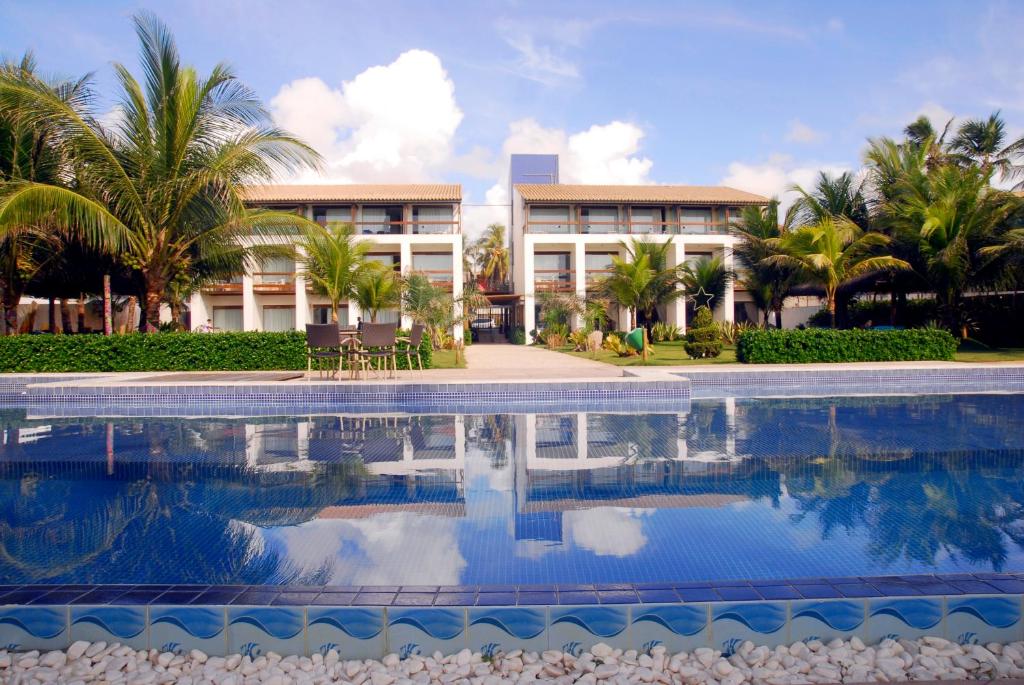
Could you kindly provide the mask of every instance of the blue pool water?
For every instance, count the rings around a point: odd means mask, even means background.
[[[758,579],[1024,569],[1024,394],[813,399],[699,400],[681,414],[530,414],[486,416],[295,416],[275,418],[35,418],[11,409],[0,414],[0,583],[172,583],[390,585],[520,584]]]

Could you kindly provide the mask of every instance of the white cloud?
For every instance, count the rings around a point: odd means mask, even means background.
[[[789,128],[785,136],[785,141],[806,144],[810,144],[820,142],[825,138],[825,134],[812,128],[806,124],[798,120],[792,120],[789,125]]]
[[[845,24],[841,18],[833,17],[827,20],[825,27],[827,31],[834,33],[842,33],[845,29]]]
[[[272,113],[280,125],[306,140],[325,156],[326,164],[323,173],[300,179],[313,182],[408,182],[429,180],[437,169],[449,162],[453,155],[453,138],[463,116],[455,98],[454,85],[437,56],[424,50],[411,50],[401,54],[392,64],[370,67],[336,90],[315,77],[299,79],[283,86],[271,101]]]
[[[797,195],[788,189],[795,184],[807,188],[812,186],[820,172],[836,175],[851,170],[851,166],[838,163],[817,164],[812,162],[798,162],[788,155],[775,154],[762,163],[737,161],[729,164],[727,174],[721,179],[720,184],[770,197],[779,197],[783,212],[791,205]]]
[[[596,507],[591,509],[567,511],[563,514],[565,530],[571,537],[575,545],[591,551],[597,555],[623,557],[635,554],[647,544],[647,538],[643,531],[642,518],[649,514],[652,510],[609,507]]]
[[[505,69],[518,76],[549,86],[559,85],[580,78],[580,72],[576,62],[569,56],[570,52],[581,47],[592,30],[606,21],[597,18],[592,20],[578,20],[548,19],[526,22],[503,19],[496,22],[496,28],[502,38],[516,53],[515,61]]]

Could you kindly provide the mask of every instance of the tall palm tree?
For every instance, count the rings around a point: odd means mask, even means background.
[[[371,322],[375,322],[380,311],[397,308],[401,305],[402,289],[402,283],[400,278],[392,269],[374,262],[372,267],[359,279],[355,286],[355,298],[364,314],[369,314]]]
[[[865,232],[847,218],[826,218],[816,224],[802,227],[773,242],[781,252],[765,259],[766,264],[795,268],[806,281],[819,285],[824,289],[831,323],[834,328],[836,319],[836,294],[840,287],[847,285],[864,276],[889,270],[911,268],[907,262],[887,255],[875,255],[874,249],[885,246],[890,242],[886,236],[873,232]]]
[[[480,268],[480,274],[490,281],[503,282],[507,280],[510,268],[510,254],[506,242],[506,227],[500,223],[492,223],[487,228],[485,232],[475,243],[473,249]]]
[[[717,257],[703,257],[683,265],[681,281],[687,295],[692,297],[701,293],[710,297],[709,309],[713,313],[723,300],[727,288],[734,278],[734,274],[724,266],[723,258]]]
[[[869,215],[867,202],[860,182],[848,171],[834,177],[821,171],[812,190],[807,190],[795,184],[790,189],[800,194],[792,209],[795,224],[799,226],[813,225],[827,218],[839,218],[844,217],[863,229],[868,229]]]
[[[55,95],[49,85],[32,75],[0,73],[0,110],[17,109],[28,126],[52,126],[59,151],[68,160],[79,182],[74,190],[34,180],[9,185],[0,201],[0,228],[35,223],[47,217],[95,243],[116,251],[121,261],[139,273],[144,301],[144,322],[155,323],[170,282],[189,270],[196,259],[238,260],[253,243],[306,221],[297,216],[268,210],[246,210],[241,192],[242,184],[270,181],[277,173],[317,164],[320,158],[310,147],[275,126],[254,92],[242,84],[227,65],[216,65],[207,78],[200,78],[194,69],[182,65],[175,43],[167,27],[151,13],[139,13],[133,18],[140,43],[143,84],[119,63],[115,67],[122,94],[116,123],[108,129],[89,113]]]
[[[67,167],[56,140],[58,132],[50,122],[34,122],[17,108],[5,107],[0,110],[0,197],[5,196],[8,190],[26,182],[62,185],[66,180],[64,173]],[[11,222],[0,241],[0,303],[3,309],[3,327],[6,334],[15,334],[17,326],[17,307],[28,284],[55,255],[60,247],[58,233],[42,222]],[[52,96],[75,110],[83,110],[91,98],[88,76],[72,81],[42,81],[36,77],[37,65],[32,53],[26,53],[19,62],[9,61],[0,64],[0,76],[13,79],[30,78],[49,88]]]
[[[790,229],[793,218],[792,208],[780,222],[778,199],[774,198],[764,207],[745,207],[739,221],[732,223],[730,231],[740,239],[733,249],[733,254],[744,271],[743,283],[755,300],[762,299],[766,323],[768,310],[775,313],[777,327],[782,328],[782,311],[785,300],[795,282],[795,270],[785,266],[765,263],[764,259],[776,253],[773,241],[783,237]]]
[[[618,256],[613,256],[610,272],[596,285],[596,290],[629,312],[630,328],[636,328],[638,312],[645,308],[650,299],[649,291],[657,275],[650,265],[650,255],[641,253],[634,259],[624,259]]]
[[[369,273],[374,263],[368,260],[368,255],[373,246],[373,242],[356,239],[352,224],[321,226],[315,223],[304,227],[296,244],[295,261],[303,266],[303,276],[315,293],[328,298],[331,307],[332,321],[337,322],[340,304],[355,297],[357,286]]]
[[[1020,175],[1022,167],[1015,162],[1024,150],[1024,137],[1006,145],[1006,127],[998,111],[993,113],[986,119],[970,119],[962,123],[949,145],[950,150],[966,165],[975,164],[984,172],[995,169],[1003,178],[1013,178]]]

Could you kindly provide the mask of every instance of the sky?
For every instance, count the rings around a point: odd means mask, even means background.
[[[31,48],[44,72],[69,77],[93,71],[101,108],[113,109],[118,99],[112,64],[121,62],[138,74],[137,47],[130,18],[139,9],[150,9],[171,26],[184,60],[204,73],[224,61],[263,98],[278,123],[313,144],[326,160],[321,173],[290,180],[305,182],[455,182],[463,184],[464,228],[472,237],[491,221],[507,221],[509,153],[559,153],[563,182],[722,184],[770,196],[784,194],[793,183],[809,185],[819,171],[858,170],[868,137],[895,136],[922,112],[940,127],[951,118],[981,117],[1000,109],[1014,138],[1024,133],[1024,62],[1018,55],[1024,20],[1023,2],[632,2],[366,2],[225,0],[52,2],[0,0],[0,54],[14,58]]]

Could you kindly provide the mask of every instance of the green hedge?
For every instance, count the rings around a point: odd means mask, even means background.
[[[787,363],[946,360],[953,360],[958,343],[949,332],[937,329],[916,329],[887,331],[859,330],[806,329],[802,330],[753,330],[740,333],[737,343],[737,357],[739,361],[754,364]]]
[[[78,335],[23,335],[0,337],[0,372],[213,371],[292,370],[306,370],[305,333],[293,331],[289,332],[155,333],[105,336],[88,334]],[[426,337],[420,347],[424,368],[431,366],[430,344]],[[398,354],[398,369],[406,368],[405,354]]]

